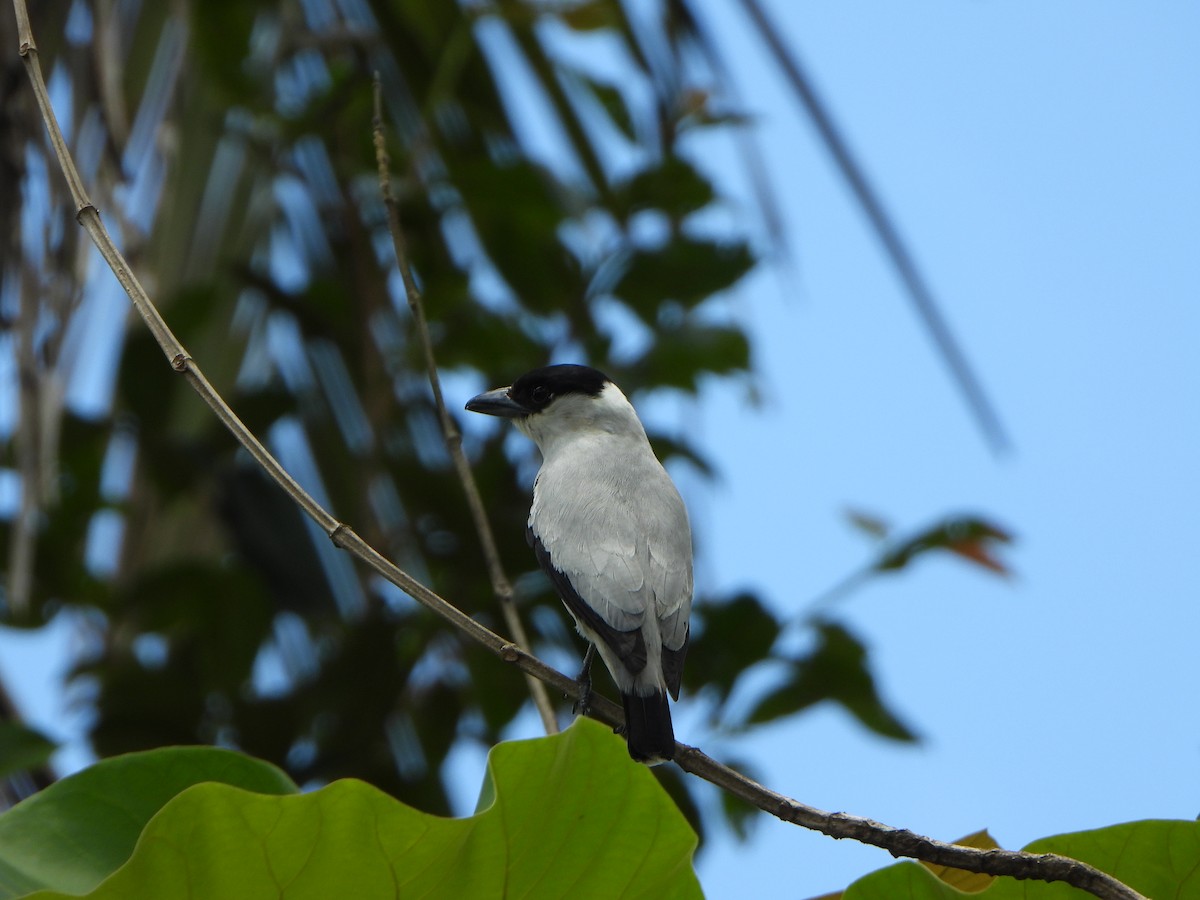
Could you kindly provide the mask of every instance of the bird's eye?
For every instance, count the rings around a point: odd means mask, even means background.
[[[549,402],[553,395],[544,385],[538,385],[533,388],[531,395],[532,400],[536,404],[541,405]]]

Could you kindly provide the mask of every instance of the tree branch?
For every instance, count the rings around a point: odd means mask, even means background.
[[[175,337],[113,243],[95,207],[88,198],[62,136],[46,90],[24,0],[13,0],[18,26],[19,49],[54,149],[77,208],[77,219],[90,236],[151,331],[175,371],[183,375],[231,433],[279,485],[303,508],[334,542],[458,630],[524,672],[577,699],[578,683],[490,630],[383,557],[348,526],[340,522],[305,492],[237,417]],[[1069,858],[1051,854],[1036,855],[1017,851],[981,850],[948,844],[844,813],[829,813],[807,806],[771,790],[707,756],[698,749],[678,743],[675,758],[680,767],[780,819],[839,838],[847,837],[884,848],[892,853],[987,874],[1046,881],[1063,881],[1105,900],[1143,900],[1147,899],[1100,870]],[[613,727],[623,723],[618,706],[593,694],[589,715]]]
[[[405,288],[407,300],[422,347],[429,381],[445,443],[464,491],[472,519],[481,544],[493,591],[515,644],[525,651],[531,646],[514,601],[514,591],[503,567],[486,511],[470,466],[462,447],[461,434],[445,403],[421,294],[411,269],[398,206],[391,187],[390,162],[386,147],[382,106],[382,88],[380,76],[376,71],[373,81],[374,102],[373,137],[381,194],[387,213],[389,230],[397,263]],[[543,683],[527,673],[527,685],[546,732],[551,735],[559,730],[555,712]]]

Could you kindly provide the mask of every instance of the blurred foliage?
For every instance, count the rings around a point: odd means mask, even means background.
[[[444,451],[411,323],[395,276],[371,144],[371,75],[381,73],[395,186],[412,258],[452,402],[556,358],[585,360],[609,372],[635,399],[657,389],[694,397],[712,377],[750,377],[753,350],[725,295],[758,261],[748,234],[701,217],[725,203],[714,173],[697,164],[693,135],[744,123],[722,107],[723,73],[712,68],[685,4],[655,4],[651,15],[611,0],[458,4],[403,0],[254,0],[166,3],[37,3],[33,25],[84,178],[139,275],[210,380],[303,484],[374,546],[491,628],[502,629],[462,494]],[[24,189],[25,207],[5,192],[0,335],[21,415],[0,418],[0,465],[26,488],[1,525],[5,625],[37,627],[69,607],[82,625],[73,678],[94,704],[93,746],[102,755],[196,741],[234,746],[279,765],[301,785],[354,775],[425,811],[450,812],[442,765],[457,740],[493,745],[528,704],[523,679],[339,554],[246,459],[141,328],[116,328],[108,278],[83,250],[26,85],[8,71],[0,122],[0,163]],[[759,597],[699,596],[686,690],[710,703],[715,721],[739,727],[789,716],[825,699],[840,703],[875,733],[902,740],[912,735],[878,698],[863,645],[838,623],[815,620],[807,653],[779,650],[782,622]],[[503,428],[469,422],[465,437],[505,563],[517,574],[537,568],[524,540],[531,447],[509,450]],[[538,654],[563,660],[580,652],[546,580],[531,575],[519,595]],[[786,676],[734,714],[724,706],[747,672],[765,660]],[[972,532],[894,549],[890,569],[935,546],[965,552],[997,534]],[[651,434],[660,452],[713,474],[692,434]],[[658,775],[700,831],[698,788],[661,769]],[[726,804],[727,819],[744,833],[746,810]],[[4,21],[0,43],[17,46]]]
[[[10,721],[2,721],[0,725],[0,777],[5,777],[13,773],[31,770],[45,765],[56,748],[55,744],[39,732],[26,726]]]

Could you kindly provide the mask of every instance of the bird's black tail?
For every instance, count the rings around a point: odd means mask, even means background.
[[[626,724],[626,735],[629,754],[636,761],[652,765],[673,759],[675,744],[670,711],[666,693],[659,693],[646,697],[622,693]]]

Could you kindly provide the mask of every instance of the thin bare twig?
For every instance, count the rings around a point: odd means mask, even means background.
[[[463,489],[482,548],[493,591],[515,644],[528,651],[530,644],[514,599],[514,591],[503,567],[486,511],[469,463],[462,447],[461,434],[445,403],[433,347],[424,310],[423,299],[411,269],[398,206],[391,187],[390,160],[386,147],[382,103],[382,87],[380,75],[376,71],[373,82],[374,100],[373,137],[381,194],[387,213],[394,253],[405,288],[407,300],[422,347],[429,381],[445,442]],[[543,683],[527,673],[527,686],[548,735],[559,731],[555,711]]]
[[[513,643],[492,632],[383,557],[348,526],[338,521],[307,494],[236,416],[169,329],[110,238],[94,206],[88,200],[49,103],[24,0],[13,0],[17,16],[20,52],[78,211],[77,217],[114,272],[175,370],[183,374],[231,433],[246,448],[273,479],[321,526],[334,542],[450,624],[509,663],[570,696],[578,698],[577,681],[552,668]],[[1060,855],[977,849],[947,844],[844,813],[826,813],[779,794],[713,760],[697,748],[678,743],[675,761],[683,768],[780,819],[839,838],[848,837],[882,847],[897,856],[907,856],[987,874],[1068,883],[1105,900],[1147,900],[1143,896],[1098,869]],[[593,694],[589,715],[614,727],[623,721],[619,709],[612,702]]]
[[[45,482],[43,468],[45,457],[42,451],[43,417],[47,412],[42,401],[42,380],[37,364],[35,351],[37,318],[36,292],[28,280],[33,276],[22,273],[18,281],[19,302],[16,333],[16,353],[20,411],[16,434],[16,452],[22,487],[19,507],[13,519],[8,562],[8,602],[14,614],[22,617],[29,611],[37,546],[36,535]]]

